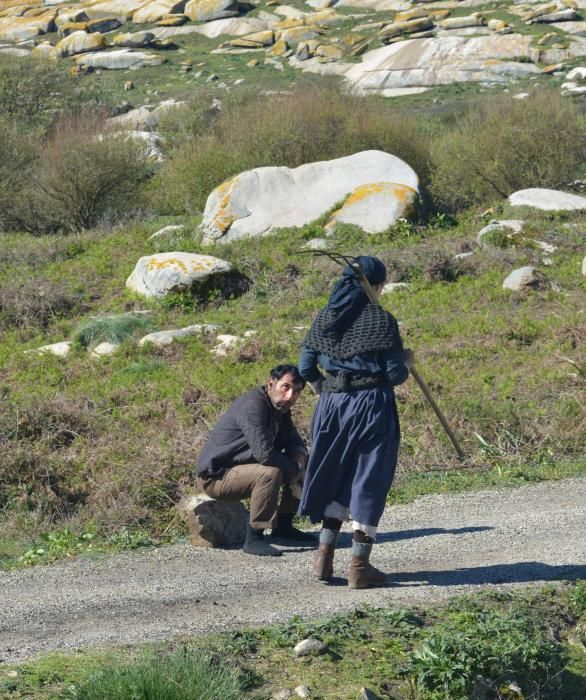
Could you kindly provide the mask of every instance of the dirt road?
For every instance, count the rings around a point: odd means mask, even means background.
[[[573,479],[504,490],[422,497],[412,504],[387,508],[381,525],[378,543],[373,551],[373,563],[390,573],[387,588],[364,591],[348,590],[344,577],[350,555],[350,533],[343,534],[335,565],[338,578],[330,587],[311,581],[311,549],[284,548],[285,556],[267,559],[246,555],[240,550],[203,550],[182,544],[75,561],[0,574],[0,662],[17,662],[51,650],[62,650],[97,645],[169,639],[246,626],[260,626],[286,620],[292,616],[321,617],[361,605],[400,606],[441,601],[450,596],[488,586],[520,586],[549,581],[586,579],[586,479]]]

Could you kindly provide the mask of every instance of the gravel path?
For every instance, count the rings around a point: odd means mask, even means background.
[[[19,662],[42,652],[116,643],[134,643],[284,621],[297,614],[307,617],[322,617],[363,604],[391,606],[439,602],[450,596],[488,586],[521,586],[544,581],[586,579],[586,479],[572,479],[511,489],[422,497],[412,504],[386,509],[372,562],[390,573],[388,588],[363,591],[348,590],[343,577],[350,555],[350,533],[343,533],[335,570],[341,577],[328,587],[311,580],[312,551],[287,547],[284,557],[263,559],[244,554],[241,550],[204,550],[181,544],[10,572],[0,573],[0,662]]]

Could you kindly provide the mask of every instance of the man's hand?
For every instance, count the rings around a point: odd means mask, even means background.
[[[409,369],[413,366],[415,361],[414,358],[414,354],[412,350],[410,349],[404,349],[403,361],[406,367]]]

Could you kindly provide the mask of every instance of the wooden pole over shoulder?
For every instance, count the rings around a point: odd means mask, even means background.
[[[456,438],[447,420],[441,410],[432,396],[426,383],[415,368],[411,366],[410,372],[420,388],[425,397],[430,404],[453,445],[460,459],[463,459],[465,455]],[[378,301],[371,286],[362,269],[359,263],[354,261],[349,264],[355,272],[361,284],[371,303],[378,305]]]

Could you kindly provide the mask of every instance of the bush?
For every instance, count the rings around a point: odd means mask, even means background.
[[[0,230],[12,229],[20,226],[21,212],[26,210],[26,196],[23,195],[31,178],[32,168],[36,155],[32,142],[27,136],[23,136],[22,131],[18,127],[16,120],[4,119],[0,116]]]
[[[586,119],[571,102],[552,92],[538,94],[521,101],[504,96],[493,98],[467,113],[456,126],[436,139],[432,146],[431,192],[437,205],[456,211],[474,205],[484,206],[507,197],[516,190],[529,187],[560,187],[572,179],[586,158]]]
[[[0,328],[7,327],[27,328],[34,326],[45,328],[54,320],[70,316],[74,313],[79,311],[81,306],[79,296],[60,284],[43,278],[32,278],[30,279],[11,281],[0,287]]]
[[[220,110],[203,112],[199,103],[175,114],[173,120],[162,125],[167,128],[174,148],[169,159],[154,182],[153,193],[156,205],[166,213],[192,213],[203,210],[206,199],[212,189],[231,176],[248,169],[265,166],[287,166],[293,168],[306,163],[337,158],[368,149],[384,150],[401,158],[414,168],[424,184],[427,178],[428,140],[416,119],[399,112],[382,100],[347,95],[331,84],[324,87],[298,89],[294,93],[269,96],[247,93],[228,97]],[[179,122],[191,125],[191,134],[177,126]]]
[[[564,659],[561,645],[545,636],[525,613],[515,610],[502,612],[474,605],[471,610],[458,613],[446,622],[433,628],[428,637],[412,654],[410,666],[422,698],[433,700],[467,700],[484,690],[484,697],[502,697],[500,691],[512,683],[518,684],[523,690],[523,697],[527,697],[526,693],[538,695],[541,688],[564,667]]]
[[[205,135],[198,138],[192,138],[174,153],[172,158],[163,163],[159,172],[153,179],[148,188],[155,206],[163,214],[187,213],[193,215],[203,210],[208,195],[220,183],[242,170],[252,166],[232,150],[230,144],[223,144],[213,135]]]
[[[12,57],[3,53],[0,63],[0,116],[18,117],[21,121],[21,128],[29,122],[37,122],[44,111],[47,119],[51,119],[50,103],[55,99],[55,106],[62,108],[73,100],[72,82],[68,81],[67,68],[53,61],[47,61],[26,57]]]
[[[149,176],[151,168],[144,144],[136,139],[129,139],[124,132],[112,132],[102,117],[81,112],[78,116],[61,119],[52,130],[40,153],[37,173],[34,184],[38,192],[36,199],[36,218],[28,221],[27,230],[34,231],[50,226],[66,231],[77,232],[94,227],[103,216],[110,215],[116,217],[131,210],[134,205],[133,198],[142,182]]]
[[[151,698],[159,700],[215,700],[220,697],[224,700],[239,700],[242,696],[240,679],[236,671],[212,658],[187,647],[160,657],[153,653],[146,653],[133,662],[119,668],[108,668],[93,676],[85,683],[73,691],[73,697],[77,700],[145,700]]]

